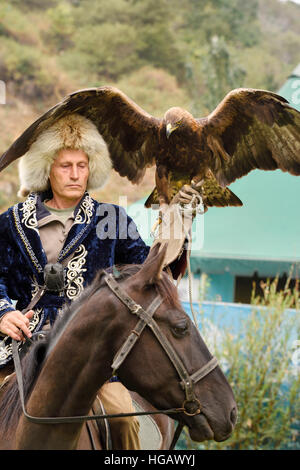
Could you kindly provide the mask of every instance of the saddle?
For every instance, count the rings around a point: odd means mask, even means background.
[[[112,444],[111,433],[108,419],[95,419],[94,422],[96,424],[99,437],[101,444],[103,450],[112,450]],[[97,394],[97,396],[94,402],[91,410],[91,414],[98,415],[102,414],[106,414],[105,408],[104,408],[103,404],[100,399]],[[86,423],[91,430],[91,423]],[[90,436],[92,445],[93,445],[92,436]]]
[[[140,425],[139,436],[142,451],[143,450],[158,450],[162,448],[163,442],[163,438],[161,430],[158,423],[156,422],[154,417],[150,415],[145,415],[143,416],[137,416]],[[92,425],[92,422],[87,422],[88,433],[91,443],[93,449],[97,449],[97,438],[99,439],[103,450],[113,450],[112,443],[111,432],[109,422],[107,419],[96,419],[93,422],[96,426],[96,431],[98,435],[95,435],[95,426]],[[137,412],[149,410],[150,405],[144,399],[134,392],[130,392],[134,407]],[[90,413],[96,415],[105,414],[105,410],[103,404],[98,396],[94,402]],[[174,430],[173,421],[169,419],[168,430],[171,438],[173,436]]]

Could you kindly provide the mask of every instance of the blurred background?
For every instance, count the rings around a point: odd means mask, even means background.
[[[282,2],[278,0],[163,0],[46,0],[0,0],[0,79],[6,84],[6,105],[0,105],[0,154],[41,114],[69,93],[81,88],[108,85],[117,86],[151,114],[161,118],[168,108],[175,105],[185,107],[199,118],[211,112],[229,90],[242,86],[277,91],[300,61],[300,5],[292,1]],[[117,202],[120,192],[127,195],[129,204],[146,195],[153,184],[153,174],[150,170],[142,185],[137,187],[113,173],[106,187],[95,196],[108,202]],[[16,202],[17,172],[15,163],[1,174],[0,189],[0,210]]]
[[[37,118],[69,93],[82,88],[114,84],[148,112],[160,118],[170,106],[183,106],[197,117],[208,115],[230,90],[239,87],[259,88],[281,93],[300,111],[300,0],[258,0],[18,0],[0,0],[0,155]],[[300,341],[299,329],[300,193],[299,178],[278,172],[254,172],[230,186],[244,202],[243,208],[211,208],[204,218],[198,215],[196,223],[201,225],[201,250],[195,241],[191,258],[192,297],[204,338],[220,361],[234,390],[239,408],[239,420],[233,438],[221,444],[207,443],[197,447],[184,433],[178,448],[267,449],[299,449],[299,411]],[[142,203],[153,188],[154,172],[150,168],[140,186],[135,186],[114,172],[101,190],[91,195],[101,201],[119,203],[119,196],[126,196],[129,210],[140,230],[150,224]],[[18,170],[16,161],[0,174],[0,212],[18,201]],[[180,286],[180,295],[187,312],[191,314],[188,293],[188,279],[184,278]]]

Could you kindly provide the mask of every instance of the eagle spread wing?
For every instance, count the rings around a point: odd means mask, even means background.
[[[206,206],[242,205],[241,201],[225,186],[254,169],[271,170],[280,169],[295,175],[300,175],[300,113],[290,106],[286,100],[280,96],[268,91],[251,89],[239,89],[231,91],[210,115],[204,118],[196,119],[188,112],[180,108],[170,108],[162,119],[157,119],[146,112],[119,90],[113,87],[104,87],[85,89],[68,95],[64,100],[53,107],[31,125],[0,158],[0,171],[16,159],[24,155],[40,134],[60,118],[73,113],[81,114],[92,121],[106,142],[114,168],[121,176],[125,176],[133,183],[140,182],[147,167],[156,164],[156,188],[146,202],[147,207],[156,200],[169,202],[172,196],[183,184],[190,183],[192,179],[204,180],[203,187]]]
[[[91,120],[96,126],[107,144],[113,164],[114,169],[122,176],[126,176],[132,183],[138,183],[142,178],[147,167],[152,166],[155,162],[154,158],[156,153],[157,140],[155,138],[160,121],[147,113],[117,88],[107,87],[84,89],[68,95],[63,101],[54,106],[32,124],[13,144],[2,156],[0,160],[0,171],[12,162],[27,152],[31,145],[43,131],[68,114],[77,113]]]
[[[229,93],[212,113],[206,118],[197,120],[206,135],[206,143],[213,155],[211,162],[211,169],[220,184],[226,186],[254,169],[271,170],[280,169],[295,175],[300,175],[300,114],[296,109],[292,108],[284,98],[272,92],[250,89],[237,89]]]

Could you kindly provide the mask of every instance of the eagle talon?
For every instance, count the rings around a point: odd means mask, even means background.
[[[153,225],[153,226],[150,232],[150,236],[155,239],[157,235],[156,235],[155,231],[156,232],[158,228],[162,221],[162,217],[160,216],[159,216]]]
[[[199,180],[201,181],[196,182],[195,180],[191,180],[191,185],[193,189],[197,189],[203,185],[205,181],[204,179]]]
[[[205,208],[201,194],[197,195],[193,194],[191,201],[187,204],[180,204],[180,208],[181,212],[183,212],[191,210],[193,211],[193,215],[200,214],[204,214],[205,212]]]

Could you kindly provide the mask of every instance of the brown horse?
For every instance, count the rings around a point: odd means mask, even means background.
[[[174,284],[162,269],[165,252],[157,247],[152,250],[142,266],[125,266],[119,278],[110,285],[102,273],[54,326],[47,341],[38,343],[32,347],[22,362],[26,409],[27,414],[37,417],[65,417],[87,415],[91,409],[99,389],[112,376],[111,364],[127,337],[138,329],[137,314],[141,312],[148,321],[133,347],[118,367],[118,376],[127,388],[136,392],[158,410],[176,408],[178,412],[171,416],[188,427],[191,439],[197,441],[210,440],[223,441],[229,437],[235,425],[237,412],[233,392],[219,366],[207,369],[207,364],[212,363],[212,357],[196,328],[182,308]],[[18,387],[15,379],[11,379],[4,389],[0,406],[0,449],[81,449],[85,446],[83,433],[87,431],[82,421],[53,424],[32,422],[25,417],[20,403]],[[152,322],[148,313],[156,301]]]

